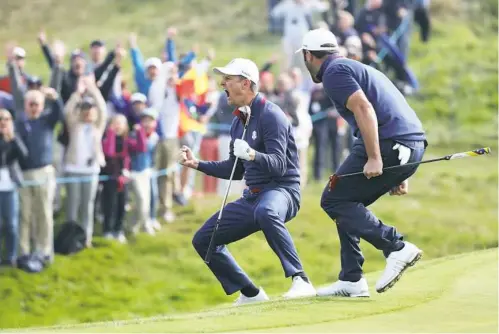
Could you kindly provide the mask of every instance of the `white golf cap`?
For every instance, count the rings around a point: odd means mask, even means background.
[[[147,101],[147,97],[143,94],[138,92],[131,94],[130,101],[131,103],[138,102],[146,103]]]
[[[159,114],[155,109],[151,108],[147,108],[143,110],[140,116],[141,117],[150,117],[154,119],[155,120],[157,119]]]
[[[25,58],[26,56],[26,52],[23,48],[19,47],[15,47],[13,51],[14,56],[21,58]]]
[[[321,28],[308,31],[303,38],[302,47],[295,52],[297,53],[303,50],[314,51],[338,51],[338,43],[336,38],[334,34],[330,30]]]
[[[235,76],[239,75],[244,77],[248,79],[257,85],[259,82],[259,70],[256,64],[252,61],[248,59],[242,58],[235,58],[224,67],[215,67],[213,70],[215,74],[227,75],[231,75]]]
[[[144,66],[146,69],[152,66],[153,66],[159,69],[160,68],[161,68],[162,63],[160,59],[156,57],[152,57],[150,58],[149,58],[145,61]]]

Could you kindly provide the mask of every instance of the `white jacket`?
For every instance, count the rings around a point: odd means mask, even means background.
[[[296,90],[292,93],[295,95],[299,102],[296,110],[299,124],[298,126],[294,128],[294,135],[297,149],[303,149],[309,147],[310,138],[312,134],[313,126],[311,118],[308,112],[308,107],[310,99],[304,91]]]
[[[310,27],[306,19],[307,15],[311,15],[315,12],[325,12],[329,7],[328,3],[321,2],[317,0],[310,0],[302,4],[295,3],[295,0],[284,0],[278,4],[272,9],[271,14],[274,17],[284,19],[283,37],[285,40],[294,41],[301,45],[303,36],[308,32]]]
[[[161,127],[161,131],[164,139],[171,139],[178,138],[178,133],[180,118],[180,104],[179,104],[175,85],[167,82],[172,78],[172,75],[175,65],[171,62],[166,62],[161,65],[159,76],[152,82],[148,95],[151,107],[157,110],[159,114],[158,121],[158,126]]]

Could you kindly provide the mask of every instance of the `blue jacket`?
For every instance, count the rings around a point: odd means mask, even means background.
[[[139,48],[131,48],[131,56],[132,62],[134,69],[134,77],[136,85],[137,91],[148,97],[148,92],[152,83],[152,82],[146,75],[146,70],[144,67],[144,62],[142,54]]]
[[[250,105],[251,111],[251,116],[248,126],[245,140],[256,152],[254,161],[239,160],[234,175],[234,180],[240,180],[244,177],[250,190],[266,188],[270,186],[297,187],[300,183],[300,174],[297,150],[291,124],[282,110],[275,104],[265,99],[261,94],[257,95]],[[233,152],[234,141],[241,138],[245,126],[237,109],[231,127],[230,158],[223,161],[214,161],[210,162],[200,161],[197,169],[208,175],[223,179],[229,179],[235,160]]]
[[[42,114],[36,119],[28,119],[24,114],[16,118],[16,128],[20,138],[25,144],[29,153],[27,157],[23,158],[19,161],[22,171],[26,170],[44,167],[53,163],[53,154],[54,128],[59,121],[63,122],[63,108],[62,101],[60,98],[54,101],[46,101],[46,107]]]
[[[196,58],[196,55],[192,50],[185,55],[182,59],[178,60],[179,70],[178,74],[179,78],[183,77],[186,71],[185,70],[185,66],[189,64]],[[165,49],[164,49],[167,55],[168,61],[175,62],[177,62],[176,50],[176,46],[174,41],[173,40],[173,39],[168,38],[166,41],[165,45]]]
[[[23,179],[23,175],[20,168],[18,161],[24,159],[28,156],[28,151],[26,147],[20,137],[18,135],[14,140],[7,142],[5,141],[2,135],[0,135],[0,168],[7,167],[11,178],[14,183],[19,186],[22,184]]]

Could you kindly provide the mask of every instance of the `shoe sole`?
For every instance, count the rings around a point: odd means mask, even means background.
[[[262,303],[270,301],[270,299],[264,299],[266,300],[262,300],[249,302],[238,304],[234,304],[231,306],[236,307],[247,305],[250,305],[255,304]]]
[[[370,298],[370,294],[368,293],[364,293],[366,294],[352,294],[345,296],[346,295],[328,294],[317,294],[318,297],[336,297],[353,298]]]
[[[403,274],[409,267],[413,266],[422,258],[423,252],[419,250],[419,253],[415,256],[413,260],[406,265],[396,277],[385,286],[383,288],[375,290],[379,293],[382,293],[393,287],[400,279]]]
[[[309,298],[318,296],[317,293],[313,293],[301,295],[293,296],[289,296],[283,295],[282,298],[287,299],[294,299],[305,298]]]

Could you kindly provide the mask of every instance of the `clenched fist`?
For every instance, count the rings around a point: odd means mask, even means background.
[[[381,159],[368,159],[367,163],[365,165],[363,170],[364,174],[368,179],[379,176],[383,174],[383,163]]]
[[[397,186],[393,187],[389,192],[390,197],[391,196],[395,196],[393,195],[399,196],[407,194],[409,190],[409,184],[407,179]]]
[[[179,158],[178,162],[182,165],[190,168],[197,169],[199,162],[194,156],[190,148],[185,145],[181,147],[179,154]]]
[[[254,160],[255,156],[255,152],[249,145],[246,141],[240,139],[236,139],[234,143],[233,154],[237,157],[245,160],[250,161]]]

